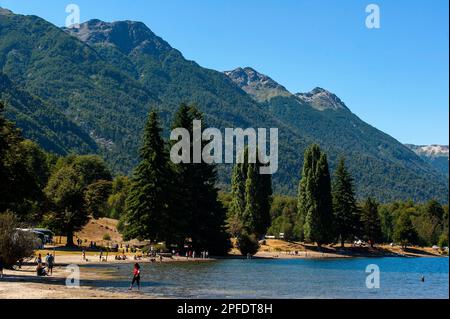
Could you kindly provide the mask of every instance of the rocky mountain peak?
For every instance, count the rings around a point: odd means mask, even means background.
[[[447,145],[439,145],[435,144],[429,145],[418,145],[406,144],[406,146],[413,150],[416,154],[420,156],[435,157],[449,157],[449,146]]]
[[[320,87],[315,87],[312,91],[305,93],[299,93],[295,94],[297,98],[303,102],[308,104],[317,109],[322,111],[327,109],[338,110],[343,109],[348,110],[347,106],[334,94]]]
[[[5,9],[1,7],[0,8],[0,15],[13,15],[13,12],[7,9]]]
[[[252,68],[248,67],[243,68],[239,67],[231,71],[225,71],[224,73],[236,84],[242,89],[249,94],[255,99],[261,102],[267,101],[276,96],[290,96],[291,94],[286,88],[278,83],[268,76],[258,72]]]
[[[127,54],[134,50],[140,50],[149,53],[162,52],[166,52],[172,49],[169,44],[159,37],[154,34],[143,22],[127,21],[106,22],[94,19],[80,24],[80,28],[62,28],[67,32],[78,38],[82,41],[90,45],[97,44],[111,44],[116,46],[123,52]]]

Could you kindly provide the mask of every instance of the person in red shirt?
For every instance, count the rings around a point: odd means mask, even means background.
[[[132,290],[134,283],[137,283],[138,289],[139,291],[140,289],[140,267],[138,263],[137,262],[134,266],[133,274],[133,278],[129,290]]]

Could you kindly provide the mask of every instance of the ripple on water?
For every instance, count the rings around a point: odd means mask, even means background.
[[[367,299],[402,298],[449,298],[448,258],[347,258],[345,259],[327,259],[315,260],[293,259],[285,260],[279,259],[255,260],[221,260],[204,263],[182,262],[155,264],[142,264],[142,292],[148,294],[161,297],[182,298],[336,298],[354,299],[361,298]],[[116,264],[114,265],[103,265],[89,270],[113,275],[115,279],[106,281],[94,280],[89,284],[105,289],[122,291],[128,287],[131,278],[132,264]],[[380,267],[380,289],[370,289],[366,288],[366,266],[374,263]],[[425,282],[420,281],[421,275],[425,275]]]

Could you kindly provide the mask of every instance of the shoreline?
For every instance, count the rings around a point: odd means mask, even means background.
[[[94,280],[103,281],[111,280],[113,278],[104,274],[98,279],[98,273],[85,271],[87,270],[80,267],[80,286],[75,288],[70,288],[65,285],[66,279],[69,274],[66,270],[64,266],[56,266],[52,276],[41,277],[37,277],[34,270],[29,266],[24,266],[21,271],[4,270],[4,278],[0,280],[0,299],[155,299],[160,298],[152,295],[140,293],[136,290],[119,292],[120,291],[110,291],[88,284]]]
[[[115,260],[114,256],[106,261],[99,261],[99,253],[90,251],[87,255],[88,261],[82,261],[81,253],[77,251],[57,251],[53,276],[37,277],[35,271],[35,264],[31,262],[25,262],[20,270],[4,270],[4,278],[0,280],[0,299],[163,299],[164,297],[138,292],[136,288],[132,291],[125,290],[121,291],[109,290],[98,286],[94,283],[117,280],[117,276],[113,272],[100,270],[96,266],[125,264],[130,265],[137,262],[142,264],[175,263],[199,263],[233,259],[247,259],[233,250],[229,256],[204,259],[175,256],[171,258],[166,257],[159,261],[151,261],[149,257],[138,260],[134,260],[131,256],[126,260]],[[368,248],[362,249],[354,249],[350,248],[338,249],[323,248],[323,251],[312,250],[295,252],[291,251],[270,251],[264,246],[252,259],[288,260],[293,259],[333,259],[356,258],[382,258],[386,257],[415,258],[432,257],[430,258],[448,257],[448,255],[440,255],[424,249],[413,248],[402,250],[400,254],[392,251],[387,251],[382,247],[372,250]],[[80,267],[80,287],[74,288],[69,288],[65,285],[66,279],[69,274],[65,267],[69,265],[76,265]],[[53,248],[39,251],[43,255],[54,252]]]
[[[288,243],[297,249],[285,250],[275,249],[271,246],[262,245],[260,250],[251,259],[301,259],[354,258],[378,258],[383,257],[412,258],[433,257],[431,258],[448,257],[448,254],[442,254],[430,248],[409,247],[405,249],[398,247],[379,246],[374,248],[366,247],[323,247],[320,249],[314,246],[308,246],[296,243]],[[236,259],[247,259],[247,257],[240,254],[238,250],[232,249],[227,256],[212,256],[208,258],[196,258],[181,256],[163,257],[160,261],[158,257],[143,257],[135,260],[132,253],[126,253],[127,260],[117,260],[113,258],[115,253],[111,253],[105,261],[106,256],[103,252],[103,261],[100,260],[100,253],[96,251],[86,252],[86,260],[82,260],[81,251],[75,250],[58,250],[62,247],[50,247],[35,252],[36,256],[39,252],[44,258],[47,253],[51,253],[55,254],[55,266],[65,266],[73,264],[81,266],[86,265],[99,266],[113,264],[126,264],[141,263],[145,264],[149,263],[208,262],[219,260]]]

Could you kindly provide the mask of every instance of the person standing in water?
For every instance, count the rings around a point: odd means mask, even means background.
[[[139,291],[140,289],[140,267],[138,263],[135,263],[133,273],[133,278],[129,290],[132,290],[134,283],[137,283],[138,289]]]

